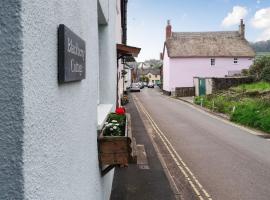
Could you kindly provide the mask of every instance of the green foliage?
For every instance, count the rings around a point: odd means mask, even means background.
[[[257,80],[261,80],[262,74],[263,69],[267,67],[268,69],[270,66],[270,57],[269,55],[267,56],[262,56],[255,59],[254,63],[250,68],[249,70],[249,74],[254,76],[256,79]]]
[[[269,108],[267,109],[262,111],[260,114],[259,126],[261,130],[268,132],[270,132],[270,110]]]
[[[237,87],[230,88],[228,91],[222,91],[218,93],[210,95],[195,97],[194,102],[196,104],[201,105],[201,101],[203,106],[209,109],[217,112],[226,114],[230,117],[231,121],[244,125],[252,127],[270,133],[270,103],[269,99],[258,96],[251,98],[246,95],[247,92],[257,92],[270,91],[270,83],[264,82],[257,82],[259,83],[248,84],[244,84]]]
[[[254,101],[246,101],[241,103],[240,103],[235,110],[236,111],[232,113],[231,118],[232,121],[245,125],[253,127],[257,127],[258,116],[259,108],[257,107],[257,103]]]
[[[239,104],[234,113],[232,113],[231,117],[231,121],[232,121],[255,128],[259,129],[266,132],[270,132],[270,108],[268,104],[262,101],[258,100],[249,100],[240,104]]]
[[[144,75],[140,77],[140,82],[147,82],[148,83],[149,82],[149,78],[146,76]]]
[[[245,76],[249,76],[249,70],[247,69],[243,69],[241,72],[242,75]]]
[[[250,43],[250,44],[254,50],[254,51],[259,52],[269,52],[270,50],[270,40],[266,40],[268,41],[259,41],[254,43]]]
[[[124,115],[119,115],[115,113],[110,113],[108,117],[108,119],[106,123],[105,122],[104,131],[104,136],[124,136],[125,134],[126,116]]]
[[[244,84],[234,87],[232,87],[229,89],[235,92],[241,93],[242,92],[251,92],[256,91],[261,92],[270,90],[270,83],[262,81],[260,82],[259,82],[248,84]]]
[[[160,68],[162,65],[162,61],[161,60],[152,59],[144,61],[144,63],[149,64],[150,67],[153,68]]]
[[[265,67],[262,71],[261,75],[261,79],[270,83],[270,65],[269,67]]]
[[[235,104],[235,101],[233,101],[226,96],[221,94],[217,95],[209,95],[205,96],[195,97],[194,102],[195,104],[200,105],[202,101],[202,106],[214,111],[221,113],[228,114],[230,114]]]

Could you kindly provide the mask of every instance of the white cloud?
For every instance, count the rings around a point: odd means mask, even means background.
[[[228,13],[228,15],[224,18],[222,22],[222,26],[228,27],[229,26],[235,25],[240,23],[240,19],[243,19],[248,13],[248,11],[246,7],[238,6],[234,6],[232,12]]]
[[[268,8],[266,8],[258,10],[255,14],[252,20],[252,25],[256,28],[266,28],[270,27],[270,7]]]
[[[256,1],[258,5],[259,4],[262,2],[259,0]]]
[[[265,30],[264,30],[262,34],[255,40],[257,41],[263,41],[270,40],[270,28],[269,28]]]
[[[256,40],[257,41],[266,40],[270,40],[270,7],[266,8],[264,8],[257,11],[256,12],[254,16],[251,21],[251,22],[253,26],[254,27],[259,29],[263,29],[263,31]]]

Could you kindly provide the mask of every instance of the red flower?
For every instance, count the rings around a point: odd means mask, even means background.
[[[124,115],[125,113],[126,112],[124,107],[117,107],[115,111],[116,114],[120,115]]]

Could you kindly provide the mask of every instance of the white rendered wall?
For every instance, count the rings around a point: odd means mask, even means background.
[[[122,40],[122,34],[121,19],[121,0],[116,0],[117,4],[116,2],[116,26],[117,27],[116,32],[116,39],[117,43],[123,43],[121,42]]]
[[[168,71],[167,63],[165,66],[164,75],[164,79],[166,90],[171,91],[176,87],[193,87],[193,77],[223,77],[228,74],[228,71],[236,71],[249,68],[253,62],[252,59],[246,58],[238,58],[238,63],[236,64],[233,63],[233,58],[215,58],[215,66],[210,66],[210,58],[172,58],[168,61],[170,66]]]
[[[122,64],[122,59],[118,59],[118,69],[117,73],[118,81],[118,104],[120,107],[121,103],[121,96],[123,95],[124,89],[124,78],[122,76],[122,70],[124,70],[124,64]],[[116,11],[117,12],[116,19],[116,24],[117,28],[116,31],[116,43],[121,44],[122,44],[122,34],[121,19],[122,21],[121,14],[121,1],[119,0],[117,0]]]
[[[131,86],[131,69],[126,69],[124,70],[128,73],[125,75],[124,81],[125,79],[124,88],[125,92],[127,88]]]
[[[211,78],[207,78],[205,79],[206,89],[206,94],[212,94],[213,83]]]
[[[199,78],[195,77],[193,80],[193,82],[195,89],[195,96],[199,96]]]
[[[104,14],[105,16],[108,15],[109,19],[105,25],[99,25],[99,29],[101,33],[99,35],[99,93],[99,104],[112,104],[114,110],[116,102],[116,75],[117,71],[116,60],[117,55],[116,52],[116,48],[117,38],[116,33],[117,31],[121,32],[121,27],[118,27],[117,19],[116,16],[118,15],[116,9],[116,0],[111,1],[107,0],[107,9],[104,10],[104,12],[108,12],[108,7],[110,12],[108,14]],[[106,0],[103,0],[103,4],[104,2]]]
[[[31,0],[22,0],[23,49],[23,74],[24,124],[23,167],[25,199],[33,199],[46,200],[50,199],[67,200],[98,200],[109,199],[113,175],[112,172],[101,178],[98,163],[97,136],[97,113],[99,57],[97,11],[97,0],[80,0],[76,1],[64,0],[39,1]],[[57,26],[63,23],[86,41],[86,79],[78,82],[63,84],[58,84],[57,77]],[[114,0],[108,0],[110,5],[109,10],[114,12],[116,7]],[[116,68],[116,62],[108,62],[111,68]],[[115,79],[111,79],[111,85],[116,85]],[[111,18],[108,23],[114,23],[115,18]],[[115,37],[113,29],[111,37]],[[109,59],[105,54],[103,59]]]
[[[167,50],[166,47],[164,52],[163,59],[163,90],[170,91],[171,91],[169,80],[170,80],[170,70],[169,72],[170,64],[170,57],[169,59],[167,52]]]

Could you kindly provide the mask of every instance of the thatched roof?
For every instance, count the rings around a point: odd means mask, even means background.
[[[251,47],[246,39],[242,39],[238,31],[229,31],[225,32],[172,32],[172,36],[164,42],[168,52],[168,56],[172,58],[181,57],[251,57],[255,57],[255,53]]]

